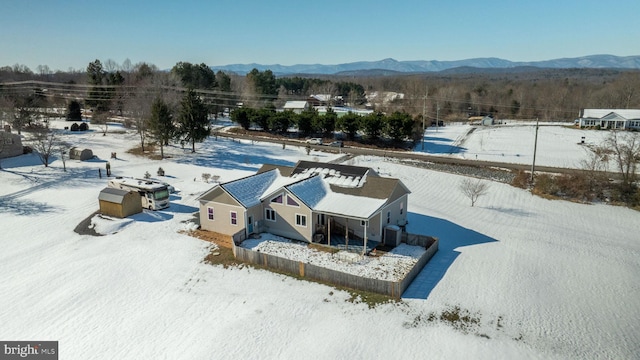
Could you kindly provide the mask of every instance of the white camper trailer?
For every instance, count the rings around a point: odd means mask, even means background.
[[[169,207],[169,189],[167,185],[156,181],[141,179],[118,177],[108,181],[108,187],[125,190],[138,192],[141,197],[141,203],[143,208],[151,210],[160,210]]]

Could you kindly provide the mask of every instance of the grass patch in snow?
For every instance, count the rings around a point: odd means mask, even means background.
[[[222,265],[225,269],[232,266],[239,266],[244,264],[237,260],[233,254],[232,250],[228,248],[222,247],[211,246],[209,254],[206,255],[203,261],[208,264],[213,265]]]
[[[134,155],[148,158],[152,160],[162,160],[160,154],[156,152],[156,148],[155,144],[146,144],[144,152],[140,146],[137,146],[126,151],[128,153]]]
[[[307,247],[318,251],[325,252],[333,254],[338,252],[340,251],[339,249],[323,245],[315,244],[316,243],[311,243],[307,245]]]

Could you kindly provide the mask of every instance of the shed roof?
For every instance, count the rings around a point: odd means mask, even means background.
[[[129,191],[119,189],[107,187],[100,191],[99,196],[99,200],[115,203],[122,204],[125,197],[129,192]]]

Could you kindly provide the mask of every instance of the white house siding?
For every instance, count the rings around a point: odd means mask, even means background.
[[[236,206],[218,203],[205,202],[200,204],[200,224],[202,229],[216,232],[228,235],[232,235],[245,228],[245,209],[241,206]],[[237,221],[235,225],[231,223],[231,212],[233,211],[237,213]],[[214,208],[214,219],[210,221],[208,214],[208,208]]]
[[[640,110],[634,109],[584,109],[582,117],[579,120],[579,125],[582,127],[598,126],[605,129],[636,129],[640,130]]]
[[[367,229],[367,236],[368,240],[377,241],[381,241],[382,239],[382,235],[381,228],[382,230],[381,221],[381,213],[379,212],[369,220],[369,225]]]
[[[260,232],[259,225],[261,222],[264,226],[264,213],[262,205],[259,205],[246,210],[245,215],[246,233],[247,236],[251,235],[251,233],[256,233]],[[248,221],[250,217],[254,227],[250,230]]]
[[[312,241],[313,230],[315,225],[315,219],[313,219],[311,210],[300,200],[287,191],[281,193],[283,196],[283,204],[270,202],[277,194],[269,199],[264,199],[264,209],[270,208],[276,211],[276,221],[267,220],[264,214],[262,216],[265,218],[264,223],[270,233],[289,238],[310,242]],[[306,227],[296,225],[296,215],[302,215],[306,217]],[[291,196],[292,199],[297,202],[299,206],[295,206],[287,205],[287,196]]]
[[[403,225],[406,221],[407,216],[406,211],[408,196],[406,194],[393,202],[387,205],[382,209],[381,214],[381,224],[383,228],[389,225]],[[402,207],[402,214],[400,213]]]

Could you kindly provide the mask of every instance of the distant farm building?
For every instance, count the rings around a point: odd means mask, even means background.
[[[16,134],[13,134],[8,131],[0,131],[0,158],[5,158],[17,156],[23,154],[23,147],[20,135]]]
[[[283,111],[292,111],[295,113],[299,114],[306,110],[310,109],[309,103],[306,101],[287,101],[283,107]]]
[[[76,147],[72,147],[69,152],[69,158],[75,160],[80,160],[82,161],[90,159],[93,157],[93,152],[89,149],[80,149]]]
[[[468,118],[469,124],[472,125],[476,125],[489,126],[494,125],[496,124],[495,120],[492,116],[486,115],[488,116],[472,116]]]
[[[134,214],[142,212],[142,208],[140,195],[136,192],[107,187],[102,190],[99,195],[99,199],[100,213],[104,215],[120,218],[124,218]]]

